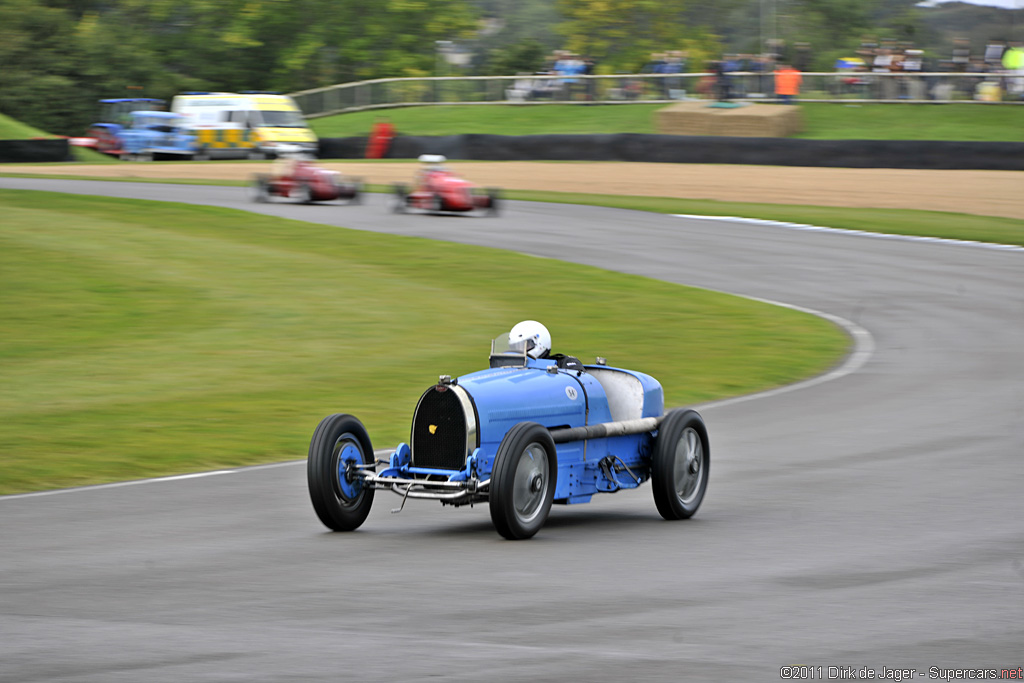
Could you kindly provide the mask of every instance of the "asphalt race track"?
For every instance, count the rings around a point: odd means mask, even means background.
[[[581,207],[512,202],[499,218],[394,215],[376,195],[363,206],[251,205],[242,188],[0,178],[1,188],[30,188],[213,204],[350,227],[489,245],[773,300],[829,313],[861,327],[859,360],[830,380],[766,396],[702,407],[713,445],[710,485],[701,511],[690,522],[663,522],[648,487],[553,510],[547,526],[530,542],[505,542],[493,531],[486,506],[453,510],[419,500],[392,516],[399,499],[379,492],[368,522],[354,534],[327,533],[312,512],[301,461],[195,477],[0,498],[0,681],[136,682],[141,681],[777,681],[794,672],[804,680],[905,668],[903,680],[938,680],[954,669],[1017,669],[1024,658],[1024,250],[902,240]],[[324,406],[324,412],[358,412],[359,406]]]

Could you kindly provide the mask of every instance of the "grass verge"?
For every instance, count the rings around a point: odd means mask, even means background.
[[[469,134],[517,135],[552,134],[657,133],[653,114],[666,104],[638,104],[634,105],[562,105],[424,106],[342,114],[310,120],[310,125],[319,137],[367,136],[376,117],[387,116],[401,134],[423,136]],[[1024,107],[969,104],[862,104],[801,103],[799,108],[804,118],[804,132],[793,137],[810,139],[935,140],[983,141],[1024,141]]]
[[[934,237],[1024,246],[1024,219],[920,210],[860,208],[732,202],[632,196],[596,195],[538,191],[506,191],[506,198],[533,201],[581,204],[664,213],[718,216],[732,216],[806,224],[879,233]]]
[[[366,423],[378,448],[406,440],[415,399],[442,373],[457,375],[482,367],[489,339],[525,317],[548,321],[559,349],[649,372],[665,384],[667,405],[680,405],[784,384],[826,370],[847,350],[848,339],[832,325],[814,317],[729,296],[588,267],[483,248],[334,228],[216,208],[0,189],[0,262],[5,282],[0,299],[5,328],[0,345],[0,494],[63,487],[304,457],[316,421],[329,412],[353,412]],[[524,296],[520,283],[543,282],[557,297]],[[565,316],[565,300],[574,301],[572,317]]]

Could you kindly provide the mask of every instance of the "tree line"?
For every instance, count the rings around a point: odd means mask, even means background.
[[[456,45],[470,56],[463,72],[477,74],[507,74],[540,69],[553,48],[567,49],[595,60],[598,74],[640,70],[654,51],[685,50],[691,54],[691,70],[700,70],[726,48],[754,52],[764,43],[766,26],[777,33],[780,20],[789,37],[840,49],[854,44],[872,23],[884,22],[886,11],[900,22],[914,22],[914,0],[717,0],[713,3],[690,0],[0,0],[0,112],[43,130],[66,135],[80,134],[95,117],[100,98],[140,96],[167,99],[180,92],[209,90],[290,92],[354,80],[452,73],[442,46]]]

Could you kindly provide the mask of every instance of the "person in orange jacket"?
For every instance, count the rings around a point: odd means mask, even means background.
[[[780,64],[775,73],[775,91],[778,98],[785,104],[792,104],[795,98],[799,93],[802,77],[801,72],[787,64]]]

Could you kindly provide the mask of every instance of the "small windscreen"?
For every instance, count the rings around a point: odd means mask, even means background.
[[[491,367],[517,365],[522,366],[526,364],[526,350],[525,346],[522,342],[516,343],[510,341],[508,333],[505,333],[492,340],[491,345],[490,362]]]
[[[301,115],[297,111],[283,110],[261,110],[260,113],[264,126],[269,127],[304,128],[306,125]]]

